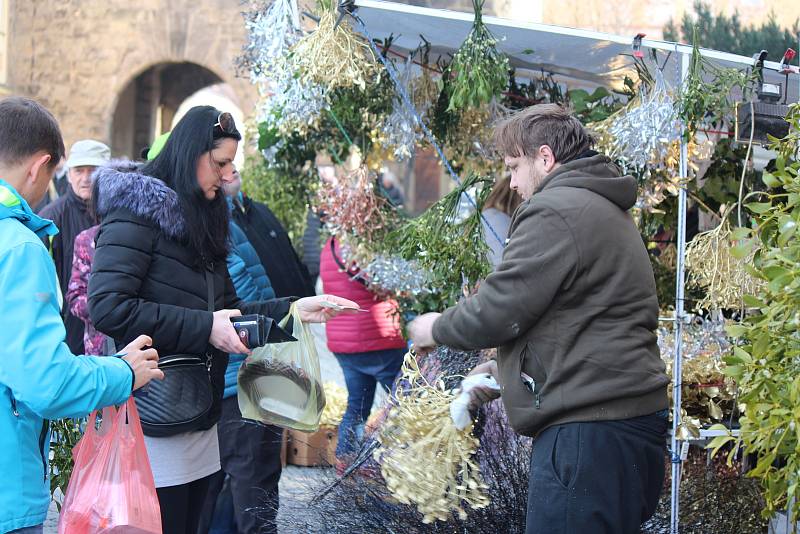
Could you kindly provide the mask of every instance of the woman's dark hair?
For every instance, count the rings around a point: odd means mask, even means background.
[[[234,128],[225,130],[217,125],[221,112],[212,106],[198,106],[190,109],[174,128],[159,155],[142,167],[141,173],[161,179],[177,193],[188,230],[188,244],[197,253],[199,262],[224,261],[228,253],[229,211],[222,189],[218,190],[213,200],[207,200],[197,182],[197,164],[200,157],[220,145],[221,140],[227,138],[241,141],[241,134]]]

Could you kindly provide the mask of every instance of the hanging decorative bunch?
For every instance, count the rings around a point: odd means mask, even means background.
[[[424,271],[416,261],[409,261],[397,256],[388,256],[378,254],[362,270],[365,280],[373,291],[379,294],[388,294],[401,297],[416,297],[430,292],[429,285],[430,273]]]
[[[353,149],[357,147],[370,166],[375,169],[383,165],[383,160],[376,162],[372,156],[377,144],[381,144],[383,133],[381,129],[387,115],[391,113],[393,99],[395,94],[392,83],[388,76],[381,73],[376,83],[370,84],[364,89],[354,86],[347,88],[338,88],[327,93],[330,106],[320,118],[320,122],[310,138],[313,143],[329,152],[334,159],[345,160]]]
[[[448,110],[458,110],[480,106],[487,103],[494,97],[498,97],[507,86],[508,82],[509,63],[507,56],[497,49],[497,40],[483,23],[482,10],[485,0],[472,0],[475,17],[472,28],[466,39],[454,56],[449,70],[455,75],[451,90]]]
[[[274,137],[277,133],[286,134],[296,131],[303,133],[318,122],[319,114],[327,105],[322,87],[299,80],[294,67],[287,59],[291,48],[302,37],[295,5],[292,0],[275,0],[270,3],[258,1],[253,9],[245,13],[248,40],[237,62],[238,69],[248,71],[251,80],[257,87],[261,96],[257,120],[266,126],[261,130],[275,130]],[[269,161],[274,159],[277,140],[267,145],[270,149],[265,155]]]
[[[412,111],[408,109],[399,94],[394,97],[392,113],[386,119],[382,127],[384,134],[383,146],[392,150],[393,159],[400,161],[407,159],[414,153],[417,142],[420,138],[415,118]],[[407,93],[412,93],[411,76],[413,69],[413,55],[410,53],[400,77],[400,82]]]
[[[686,251],[686,266],[689,274],[688,281],[690,285],[705,290],[705,297],[697,303],[698,309],[739,309],[742,305],[742,296],[746,294],[755,294],[763,283],[746,271],[745,266],[753,263],[757,250],[740,240],[745,230],[733,231],[727,218],[730,210],[723,214],[721,223],[715,229],[696,235],[688,245]]]
[[[697,34],[697,27],[694,28],[693,50],[686,79],[682,85],[683,90],[680,98],[679,113],[681,119],[686,127],[685,139],[692,139],[697,131],[704,125],[719,127],[725,122],[732,120],[734,98],[731,92],[735,89],[747,96],[756,78],[755,72],[744,72],[734,68],[723,68],[704,58],[701,54]]]
[[[727,325],[725,319],[720,314],[713,318],[704,319],[697,317],[682,330],[682,412],[679,430],[681,438],[698,437],[700,429],[723,420],[729,420],[735,408],[734,402],[736,390],[735,382],[725,375],[726,364],[723,359],[732,351],[732,344],[725,330]],[[658,342],[662,358],[666,365],[666,373],[672,377],[672,368],[675,352],[674,344],[675,338],[674,329],[663,327],[658,330]],[[670,400],[672,395],[672,384],[667,387]]]
[[[474,457],[480,443],[471,433],[471,426],[461,432],[454,426],[450,416],[450,404],[455,398],[454,393],[445,389],[442,382],[432,384],[423,377],[414,356],[410,352],[404,359],[402,380],[407,387],[398,387],[395,406],[390,410],[388,418],[379,431],[380,447],[375,454],[388,489],[400,503],[415,505],[423,517],[423,522],[448,521],[455,513],[461,521],[467,518],[467,510],[485,508],[490,502],[486,494],[488,487],[484,482]]]
[[[412,89],[412,102],[420,115],[427,124],[430,119],[429,115],[431,110],[435,104],[439,94],[439,85],[432,75],[431,70],[427,65],[423,64],[420,74],[413,79],[411,83]]]
[[[490,269],[487,259],[487,248],[484,239],[480,210],[491,188],[491,180],[474,173],[463,181],[462,185],[445,196],[418,217],[410,220],[389,235],[384,244],[387,253],[394,253],[407,260],[416,260],[422,269],[430,273],[430,285],[432,293],[404,304],[416,311],[422,312],[442,309],[456,304],[463,293],[462,287],[466,286],[469,290],[489,273]]]
[[[348,262],[355,262],[362,266],[369,259],[374,242],[390,230],[391,218],[391,209],[386,199],[377,193],[375,175],[363,164],[354,171],[340,179],[336,183],[319,189],[314,207],[324,216],[325,226],[331,234],[337,236],[341,244],[347,246],[347,252],[343,254]]]
[[[680,136],[677,110],[660,70],[656,70],[653,85],[640,83],[640,91],[636,103],[628,107],[623,112],[617,113],[611,121],[607,131],[611,137],[613,145],[612,156],[622,159],[627,165],[642,169],[650,163],[662,161],[671,146]]]
[[[321,86],[308,83],[297,77],[293,76],[281,80],[277,80],[269,84],[270,89],[262,100],[261,108],[259,114],[259,120],[282,137],[288,136],[294,133],[305,135],[308,131],[317,127],[322,114],[329,106],[324,90]]]
[[[290,61],[295,71],[299,73],[304,82],[322,85],[329,90],[341,87],[357,86],[364,90],[368,84],[372,84],[380,71],[373,52],[369,45],[353,31],[347,18],[339,19],[336,0],[318,0],[320,20],[316,30],[304,37],[291,48]]]
[[[502,171],[503,163],[501,158],[492,157],[492,149],[491,128],[487,126],[508,114],[509,110],[499,103],[496,98],[489,103],[476,108],[468,108],[461,110],[458,116],[458,127],[450,129],[446,138],[446,147],[453,166],[463,171],[489,175],[499,175]]]
[[[245,13],[245,25],[248,32],[248,40],[243,49],[242,54],[237,60],[237,66],[240,70],[248,72],[253,83],[261,83],[267,80],[282,80],[292,75],[287,70],[286,58],[289,50],[301,37],[298,14],[293,0],[274,0],[268,4],[265,0],[258,0],[255,8]]]
[[[440,90],[439,84],[434,79],[432,73],[437,71],[430,64],[430,52],[431,44],[420,34],[424,44],[418,49],[418,53],[414,54],[415,57],[420,57],[420,74],[412,79],[410,85],[410,93],[413,105],[427,125],[430,121],[428,115],[438,98]]]

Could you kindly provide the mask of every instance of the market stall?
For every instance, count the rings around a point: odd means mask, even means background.
[[[250,18],[251,44],[245,64],[267,97],[259,112],[260,146],[273,172],[294,174],[298,198],[305,198],[327,215],[326,228],[345,242],[349,261],[356,263],[376,292],[397,296],[405,314],[436,310],[453,303],[488,273],[482,243],[503,237],[488,223],[482,230],[480,208],[495,169],[487,163],[486,124],[514,108],[540,102],[570,103],[584,122],[601,133],[600,146],[641,180],[642,199],[636,208],[641,226],[649,224],[666,234],[674,256],[673,307],[663,320],[671,323],[672,421],[670,456],[672,467],[671,532],[679,531],[681,469],[687,443],[712,437],[735,438],[738,431],[710,426],[723,419],[721,406],[726,402],[732,418],[736,403],[723,379],[709,383],[697,360],[691,359],[695,402],[708,414],[691,422],[683,404],[685,347],[694,312],[702,308],[708,317],[719,317],[732,306],[706,300],[717,288],[692,280],[707,295],[697,302],[686,295],[687,215],[690,201],[715,217],[722,229],[737,205],[738,225],[743,226],[742,205],[753,184],[744,187],[756,135],[756,106],[795,103],[800,96],[800,76],[787,55],[780,63],[662,41],[480,16],[482,2],[475,2],[475,15],[373,0],[341,3],[321,2],[318,14],[301,14],[289,0],[281,0]],[[454,191],[415,220],[402,217],[374,193],[368,168],[386,159],[404,159],[421,146],[432,147],[455,184]],[[720,139],[728,147],[747,148],[735,167],[738,189],[726,197],[702,192],[704,180],[711,180]],[[323,150],[340,166],[351,170],[335,187],[316,187],[315,170],[307,164]],[[483,55],[494,59],[468,81],[458,62]],[[319,25],[310,33],[301,32],[299,22],[304,15]],[[514,74],[497,82],[497,71],[504,72],[506,59]],[[718,363],[734,342],[715,352],[713,361]]]

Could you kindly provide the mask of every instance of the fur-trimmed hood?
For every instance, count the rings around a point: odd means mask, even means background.
[[[122,207],[156,225],[168,238],[179,239],[186,237],[187,230],[177,193],[161,180],[139,172],[140,164],[127,160],[115,160],[106,165],[98,168],[93,175],[98,182],[99,200],[96,210],[101,219],[114,210]]]

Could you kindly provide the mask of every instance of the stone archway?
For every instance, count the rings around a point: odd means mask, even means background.
[[[190,96],[203,88],[224,82],[221,77],[207,68],[191,62],[166,62],[151,66],[130,80],[119,94],[111,120],[110,135],[111,146],[113,154],[137,158],[143,147],[148,146],[154,137],[169,129],[180,104]]]

